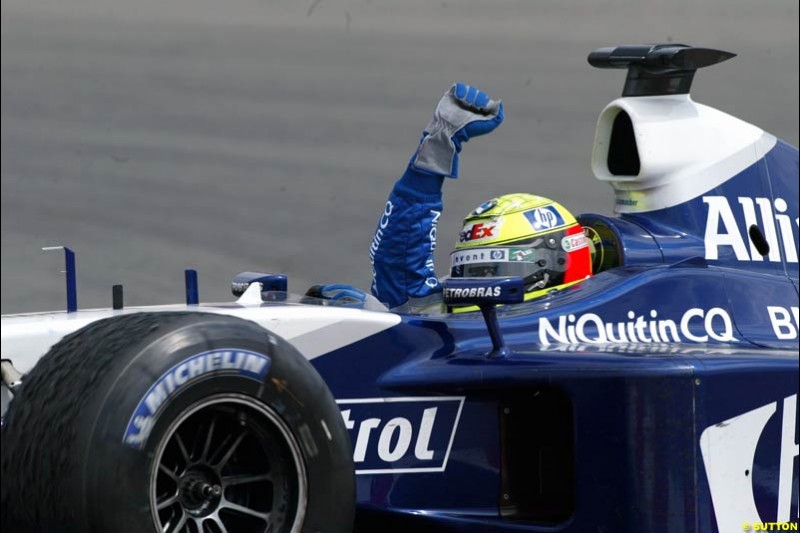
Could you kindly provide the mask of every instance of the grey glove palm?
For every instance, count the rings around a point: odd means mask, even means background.
[[[438,104],[433,117],[425,129],[421,143],[411,162],[412,168],[436,175],[458,178],[458,154],[461,150],[462,144],[473,137],[486,134],[494,130],[504,120],[503,102],[490,99],[487,94],[466,84],[456,83],[448,90]]]

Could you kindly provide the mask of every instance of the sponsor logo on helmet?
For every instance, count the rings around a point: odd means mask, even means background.
[[[494,208],[497,204],[497,201],[494,199],[483,203],[470,213],[469,217],[479,216]]]
[[[706,196],[701,199],[708,207],[705,231],[705,259],[719,260],[720,251],[731,250],[738,261],[760,261],[779,262],[783,259],[789,263],[798,263],[798,248],[796,235],[799,222],[797,218],[793,221],[787,213],[788,205],[784,199],[778,197],[773,201],[768,198],[737,197],[738,205],[734,212],[726,196]],[[769,248],[768,254],[764,257],[758,252],[755,245],[749,238],[746,232],[754,224],[762,231]],[[745,232],[741,231],[738,221],[744,221]]]
[[[536,250],[526,247],[503,247],[501,248],[490,248],[459,250],[451,254],[451,266],[455,267],[466,264],[507,262],[531,262],[535,260],[536,256]]]
[[[510,261],[515,262],[526,262],[533,261],[535,257],[535,251],[530,248],[512,248],[510,255]]]
[[[561,240],[562,249],[567,252],[571,252],[588,246],[588,241],[586,237],[583,233],[578,234],[566,236]]]
[[[498,222],[478,222],[480,223],[469,224],[465,225],[459,236],[459,240],[461,243],[468,242],[475,242],[487,239],[495,238],[499,235],[500,223]]]
[[[637,343],[679,343],[684,342],[705,343],[710,341],[725,342],[733,342],[737,340],[733,334],[733,321],[725,309],[715,307],[708,310],[693,308],[686,311],[678,320],[660,319],[656,310],[650,310],[649,319],[630,310],[627,315],[628,320],[614,323],[607,322],[597,314],[589,313],[577,316],[572,314],[559,317],[556,326],[546,316],[539,319],[539,338],[541,346],[548,346],[552,344],[580,344]]]
[[[271,361],[269,357],[259,353],[241,350],[230,350],[220,349],[201,353],[193,356],[172,367],[160,376],[140,400],[130,419],[123,437],[123,443],[140,450],[144,445],[162,407],[167,404],[169,399],[178,394],[186,387],[212,377],[223,375],[247,378],[261,383],[269,369]]]
[[[552,205],[548,205],[524,212],[524,214],[535,231],[542,231],[556,228],[564,225],[565,223],[563,218],[556,207]]]
[[[451,254],[451,266],[457,266],[467,264],[495,262],[505,262],[508,258],[508,248],[488,249],[484,248],[475,250],[459,250]]]
[[[464,401],[464,397],[423,397],[401,398],[390,397],[337,400],[354,448],[354,461],[357,475],[436,472],[445,471],[449,454],[457,428]]]

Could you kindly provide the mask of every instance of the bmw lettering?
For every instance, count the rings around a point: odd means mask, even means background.
[[[564,220],[558,210],[552,206],[545,206],[527,211],[524,214],[532,226],[536,231],[556,228],[564,225]]]
[[[767,308],[773,331],[776,337],[781,340],[790,340],[797,339],[800,326],[800,308],[794,306],[789,309],[778,306],[768,306]]]
[[[414,397],[410,398],[373,398],[337,400],[347,429],[354,447],[354,461],[357,474],[407,473],[420,472],[441,472],[445,470],[450,449],[454,439],[464,401],[464,397]]]

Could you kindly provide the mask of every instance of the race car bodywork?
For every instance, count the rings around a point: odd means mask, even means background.
[[[290,342],[314,365],[335,397],[352,442],[357,486],[357,530],[508,531],[733,532],[758,522],[798,522],[798,151],[754,126],[692,101],[688,94],[633,94],[611,102],[599,118],[592,163],[595,175],[615,187],[617,216],[586,214],[579,217],[596,247],[596,274],[578,285],[536,300],[497,308],[498,326],[508,351],[498,356],[481,312],[413,315],[283,301],[254,282],[235,303],[3,316],[1,353],[24,374],[61,337],[103,317],[144,311],[194,310],[245,317]],[[492,280],[468,280],[457,289],[480,306]]]

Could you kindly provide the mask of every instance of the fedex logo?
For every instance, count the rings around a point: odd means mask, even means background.
[[[499,234],[499,223],[482,223],[478,223],[465,225],[459,236],[459,242],[476,241],[485,239],[496,238]]]
[[[344,422],[353,443],[356,475],[392,473],[444,472],[457,428],[465,397],[420,397],[390,398],[337,399]]]
[[[783,258],[788,263],[798,263],[798,247],[796,235],[798,226],[798,217],[793,222],[787,213],[788,205],[784,199],[776,198],[774,202],[767,198],[738,197],[736,206],[732,208],[727,197],[721,196],[705,196],[702,200],[708,207],[705,234],[705,259],[719,260],[720,250],[731,249],[738,261],[761,261],[780,262]],[[750,240],[746,230],[755,224],[762,232],[769,246],[769,252],[766,257],[762,256]],[[738,221],[742,221],[746,231],[741,232]]]
[[[528,220],[535,231],[541,231],[556,228],[564,225],[564,219],[556,208],[551,205],[537,208],[525,212],[524,215]]]

